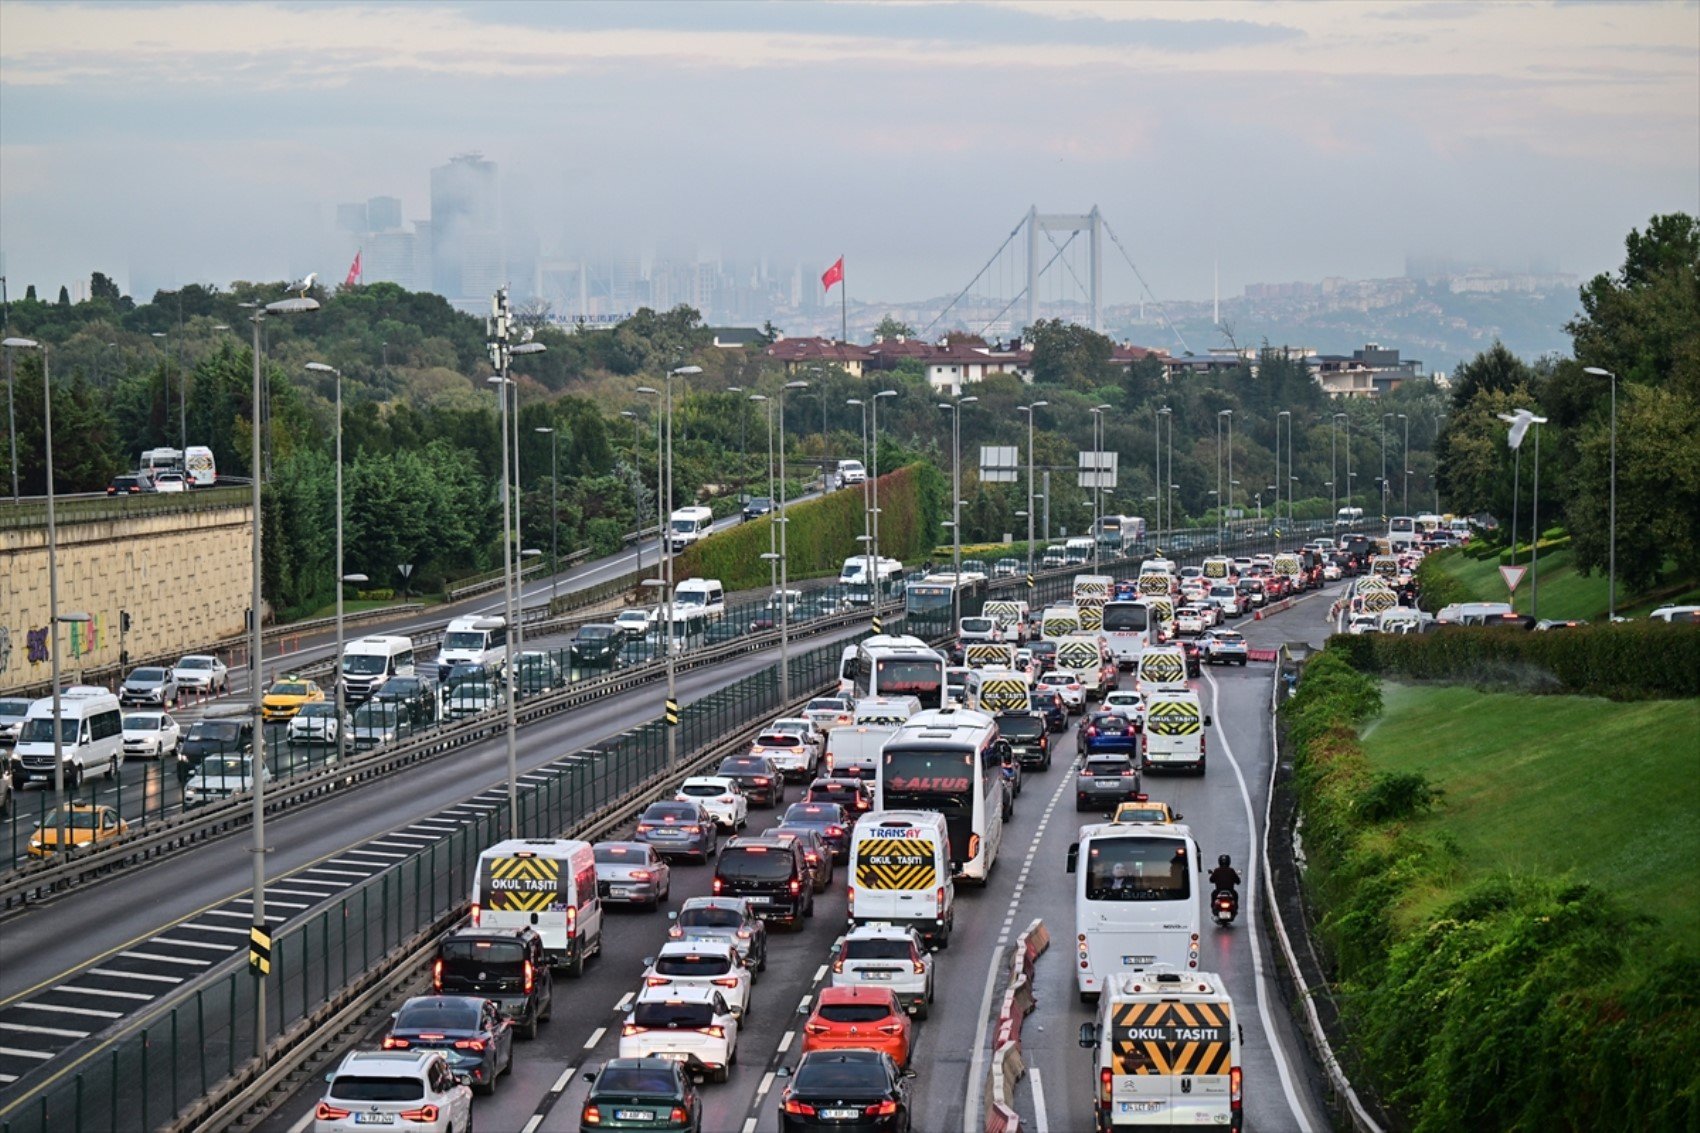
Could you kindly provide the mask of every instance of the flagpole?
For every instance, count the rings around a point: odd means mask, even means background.
[[[848,344],[847,332],[847,276],[841,267],[839,282],[841,290],[841,342]],[[842,252],[839,260],[842,265],[844,258]]]

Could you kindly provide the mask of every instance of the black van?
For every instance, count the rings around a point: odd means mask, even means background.
[[[768,921],[781,921],[801,932],[803,919],[814,916],[814,880],[800,841],[744,837],[735,837],[727,842],[717,862],[712,891],[714,896],[745,897],[757,915]]]
[[[505,1013],[513,1019],[520,1038],[536,1039],[539,1023],[549,1020],[552,1012],[552,970],[538,933],[531,929],[505,930],[468,928],[451,933],[439,941],[436,958],[431,971],[434,994],[479,996],[496,1001]]]

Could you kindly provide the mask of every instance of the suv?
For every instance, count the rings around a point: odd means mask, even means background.
[[[552,974],[539,934],[529,927],[515,930],[461,928],[440,940],[432,970],[433,993],[440,995],[472,995],[495,1000],[514,1021],[521,1038],[536,1039],[539,1023],[548,1021],[552,1012]]]
[[[444,1053],[436,1050],[391,1050],[350,1052],[329,1077],[329,1085],[314,1112],[314,1133],[358,1133],[380,1124],[438,1133],[448,1130],[465,1130],[471,1127],[472,1090],[468,1085],[457,1082]]]
[[[626,639],[626,632],[613,623],[591,623],[579,627],[569,646],[569,660],[573,666],[583,668],[614,668],[618,666]]]
[[[714,896],[742,896],[749,899],[752,910],[764,919],[783,921],[797,932],[803,929],[802,920],[814,915],[814,881],[802,846],[797,842],[760,838],[738,837],[730,840],[719,855],[712,887]]]
[[[389,677],[373,694],[371,699],[379,703],[392,703],[403,706],[406,720],[411,726],[418,727],[435,722],[438,715],[439,697],[435,686],[428,678],[417,676],[398,676]]]
[[[253,751],[253,724],[247,719],[204,718],[193,724],[177,751],[177,768],[179,780],[185,783],[205,757],[215,754],[247,754]]]
[[[758,518],[768,514],[773,510],[773,503],[771,497],[755,496],[746,501],[741,510],[741,518],[743,522]]]
[[[785,803],[785,786],[782,774],[769,757],[758,755],[734,755],[724,758],[714,774],[736,781],[741,787],[751,806],[774,807]]]
[[[917,1018],[926,1018],[934,995],[934,972],[933,957],[914,928],[883,922],[871,922],[855,925],[833,945],[831,987],[870,985],[893,990],[906,1010]]]
[[[152,476],[148,473],[139,471],[115,476],[106,489],[107,496],[149,493],[157,491]]]

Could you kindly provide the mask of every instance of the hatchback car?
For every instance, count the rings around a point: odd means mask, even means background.
[[[456,1079],[472,1087],[476,1094],[494,1094],[497,1077],[511,1073],[514,1041],[513,1024],[495,1001],[474,996],[422,996],[408,999],[392,1017],[392,1022],[380,1045],[383,1050],[442,1051]]]
[[[128,832],[128,827],[113,808],[103,805],[76,804],[60,809],[51,810],[36,826],[29,839],[27,852],[30,857],[43,858],[58,852],[61,845],[68,845],[74,850],[92,849],[121,837]]]
[[[598,894],[604,904],[629,904],[654,909],[670,898],[671,866],[650,844],[633,841],[599,842],[594,848],[595,866]]]
[[[1086,758],[1076,777],[1076,811],[1110,810],[1117,804],[1128,801],[1141,801],[1141,776],[1127,755],[1093,755]]]
[[[132,495],[155,492],[156,488],[152,476],[144,472],[137,472],[118,475],[113,477],[106,490],[106,495]]]
[[[804,802],[838,802],[853,819],[871,810],[873,805],[873,783],[862,778],[829,777],[815,779],[809,786],[804,797]]]
[[[346,711],[339,715],[336,704],[331,700],[304,705],[288,723],[287,736],[290,743],[300,745],[337,745],[340,739],[345,743],[353,725],[350,716]]]
[[[703,941],[728,943],[737,948],[752,973],[765,971],[767,959],[767,925],[755,912],[748,898],[738,896],[690,897],[676,913],[669,913],[670,925],[668,935],[670,940]]]
[[[413,1133],[447,1133],[471,1128],[472,1088],[457,1080],[445,1055],[439,1051],[396,1050],[392,1051],[359,1051],[347,1054],[330,1079],[325,1094],[314,1110],[314,1133],[363,1133],[375,1127],[403,1130]]]
[[[701,1071],[719,1083],[729,1080],[730,1066],[735,1062],[740,1024],[718,987],[710,986],[645,987],[637,995],[622,1025],[618,1049],[620,1059],[661,1058],[679,1062],[688,1069]]]
[[[1145,716],[1144,694],[1137,690],[1116,690],[1107,693],[1101,706],[1103,711],[1117,713],[1124,716],[1133,724],[1135,731],[1142,730]]]
[[[639,816],[632,840],[650,845],[661,854],[693,857],[706,864],[718,849],[718,826],[698,802],[694,801],[663,801],[652,804]]]
[[[936,989],[933,957],[915,928],[887,923],[871,922],[853,926],[833,947],[831,965],[833,986],[872,986],[890,990],[897,998],[901,1008],[920,1018],[926,1018]]]
[[[118,694],[120,703],[124,705],[152,705],[163,707],[176,704],[180,695],[179,687],[172,669],[163,667],[140,667],[133,670],[120,687]]]
[[[784,1066],[775,1075],[787,1081],[778,1102],[781,1133],[852,1128],[877,1133],[906,1133],[911,1127],[909,1082],[917,1072],[903,1069],[883,1051],[865,1050],[817,1050],[805,1054],[794,1071]]]
[[[1135,753],[1138,748],[1138,739],[1132,721],[1120,712],[1112,711],[1099,711],[1087,715],[1080,724],[1077,734],[1077,750],[1085,756],[1102,752]]]
[[[613,624],[624,632],[629,639],[640,639],[647,634],[656,622],[656,614],[648,608],[631,608],[620,612],[615,618]]]
[[[710,817],[725,830],[732,831],[743,829],[747,824],[749,803],[736,780],[725,776],[712,775],[687,777],[681,784],[675,797],[676,801],[693,801],[699,804]]]
[[[702,1102],[696,1087],[679,1061],[657,1058],[615,1058],[604,1063],[600,1071],[588,1071],[582,1076],[589,1085],[579,1120],[580,1133],[597,1133],[602,1130],[643,1130],[673,1133],[702,1133]]]
[[[912,1024],[891,988],[874,985],[835,985],[821,989],[814,1008],[803,1024],[802,1053],[820,1050],[876,1050],[887,1054],[899,1066],[908,1066],[912,1049]]]
[[[1023,572],[1024,566],[1020,560],[1012,558],[1003,558],[995,562],[992,569],[994,577],[1015,577]]]
[[[162,712],[126,713],[122,718],[124,755],[128,757],[149,757],[160,759],[175,755],[182,743],[182,728],[170,714]]]
[[[836,861],[842,862],[847,861],[851,829],[853,822],[843,807],[835,802],[818,803],[797,803],[788,808],[782,820],[782,826],[811,828],[819,832],[830,849]]]
[[[462,720],[502,707],[505,703],[505,690],[499,682],[481,680],[466,680],[447,690],[443,697],[443,716],[449,720]]]
[[[803,780],[812,776],[819,765],[820,749],[812,743],[806,729],[782,729],[776,726],[771,726],[759,733],[748,754],[768,757],[788,779]]]
[[[645,958],[646,969],[642,978],[645,989],[695,987],[712,988],[718,990],[734,1014],[742,1020],[748,1013],[753,982],[753,976],[736,948],[729,943],[709,941],[676,941],[668,940],[656,956]]]
[[[183,791],[183,806],[188,808],[220,802],[253,788],[253,755],[249,754],[213,754],[203,758],[185,783]],[[262,780],[268,782],[273,778],[269,768],[262,763],[260,774]]]
[[[732,755],[722,760],[715,773],[720,776],[732,779],[739,784],[750,805],[771,808],[785,802],[785,785],[783,776],[769,757],[757,755]]]

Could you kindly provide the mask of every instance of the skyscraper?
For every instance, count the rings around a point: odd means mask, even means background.
[[[503,250],[501,240],[496,166],[475,152],[454,156],[448,164],[431,170],[431,220],[430,224],[431,276],[433,290],[449,299],[486,297],[504,281]]]

